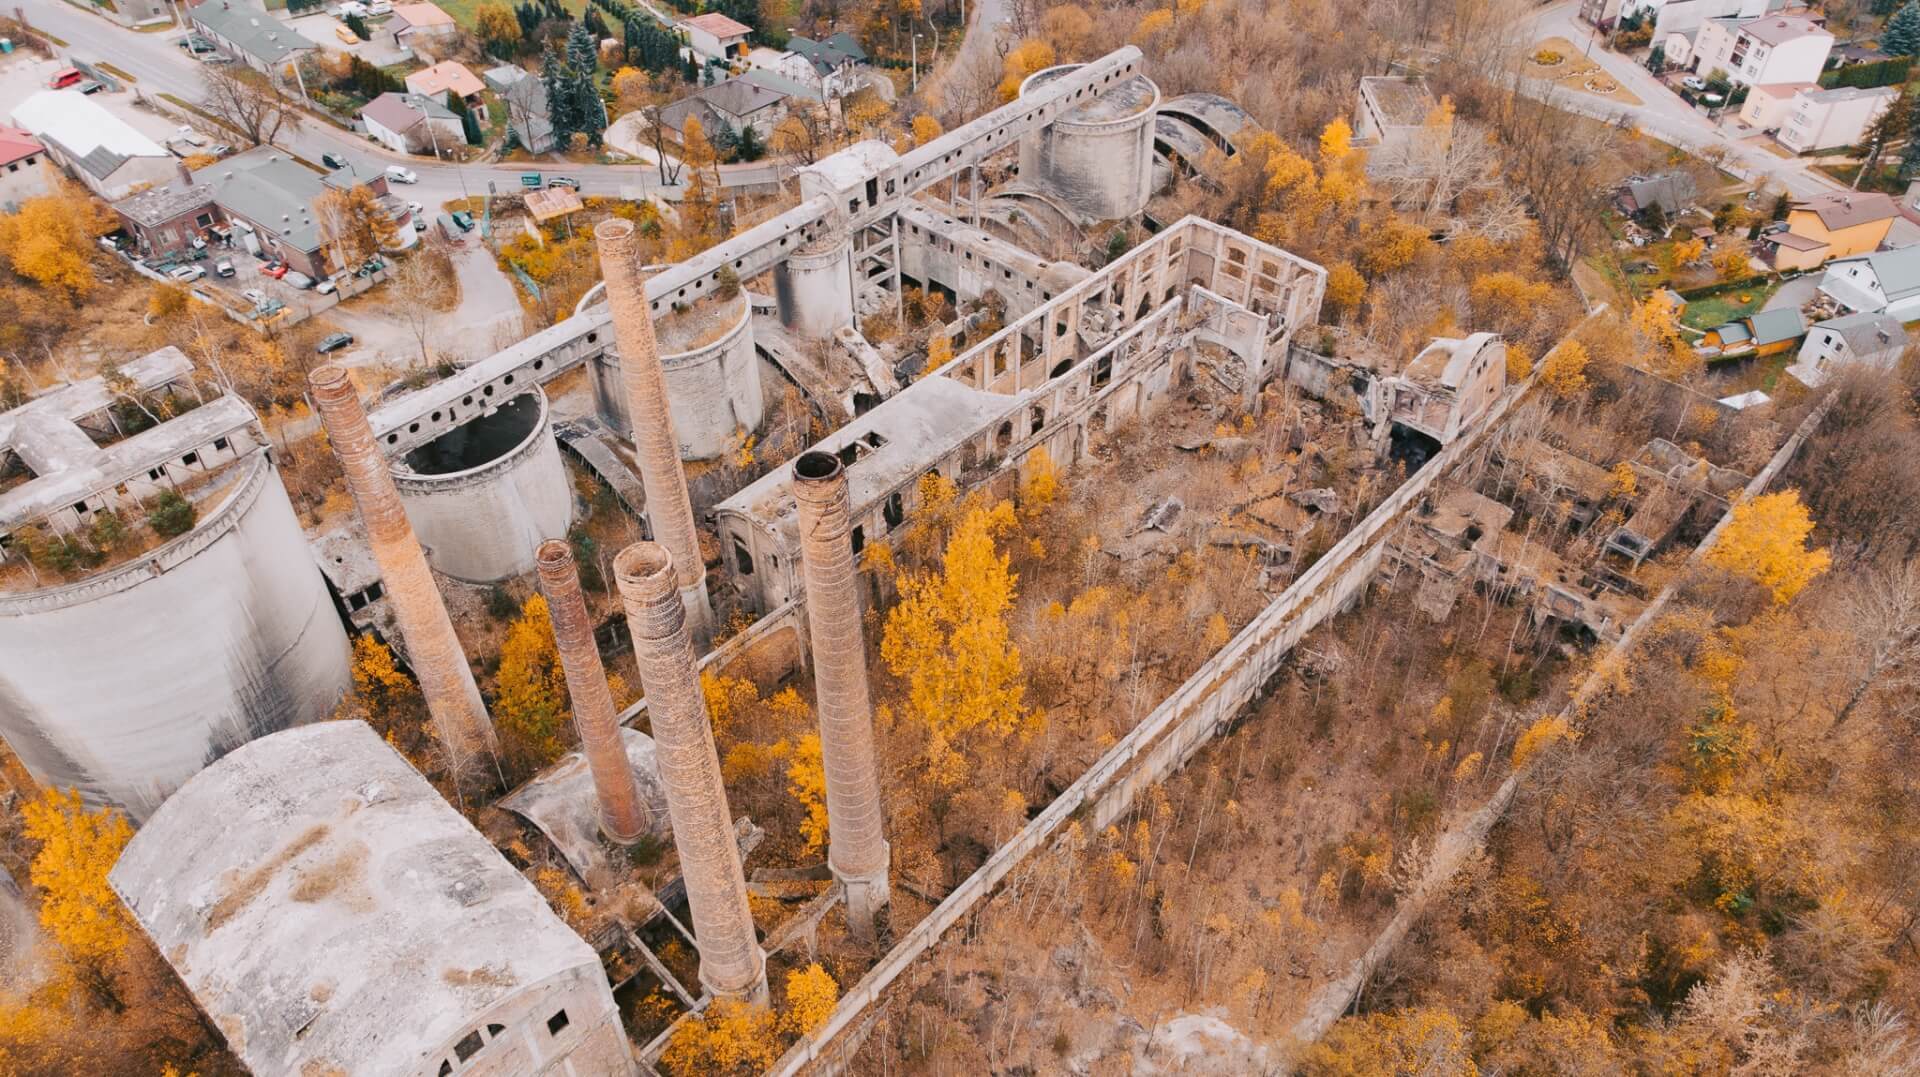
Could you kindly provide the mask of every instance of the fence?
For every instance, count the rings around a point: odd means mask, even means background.
[[[1262,689],[1300,638],[1331,616],[1366,585],[1383,557],[1387,532],[1440,477],[1468,458],[1525,392],[1524,387],[1503,397],[1471,434],[1449,446],[1371,512],[1136,727],[964,881],[846,993],[824,1026],[796,1042],[769,1072],[784,1077],[816,1063],[829,1074],[849,1063],[860,1042],[858,1036],[841,1037],[913,962],[1076,815],[1086,814],[1096,832],[1126,812],[1138,792],[1182,766],[1219,728]]]

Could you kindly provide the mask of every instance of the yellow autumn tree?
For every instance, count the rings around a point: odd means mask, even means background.
[[[1138,20],[1130,39],[1137,44],[1145,44],[1172,27],[1174,13],[1168,8],[1155,8],[1148,11]]]
[[[1404,268],[1434,246],[1426,228],[1396,216],[1391,218],[1376,230],[1371,242],[1361,254],[1361,267],[1374,277]]]
[[[758,1074],[769,1068],[777,1057],[777,1022],[769,1008],[722,997],[712,1002],[706,1010],[682,1023],[669,1042],[660,1060],[673,1077],[725,1077],[736,1074]]]
[[[1471,1055],[1469,1034],[1456,1017],[1442,1009],[1414,1009],[1346,1018],[1335,1024],[1321,1041],[1311,1047],[1301,1059],[1298,1072],[1308,1077],[1375,1077],[1379,1075],[1447,1074],[1451,1077],[1475,1077],[1479,1071]]]
[[[816,852],[825,847],[828,835],[828,816],[825,798],[825,781],[821,741],[818,734],[808,734],[800,738],[787,765],[788,790],[807,812],[800,827],[806,853]]]
[[[786,979],[786,1004],[781,1023],[786,1030],[795,1034],[807,1034],[824,1025],[831,1015],[839,998],[838,984],[820,964],[815,962],[803,969],[788,971]]]
[[[114,1008],[118,1007],[109,970],[127,947],[131,929],[122,905],[106,879],[133,833],[124,815],[113,809],[88,810],[77,790],[48,789],[38,799],[25,802],[20,813],[25,836],[38,845],[28,870],[31,883],[41,891],[39,923],[66,956],[77,976],[93,993]]]
[[[1034,39],[1025,40],[1008,52],[1003,62],[1003,79],[998,88],[1002,101],[1011,101],[1018,93],[1021,84],[1027,77],[1056,63],[1054,48],[1045,41]]]
[[[937,138],[943,133],[942,126],[934,116],[923,112],[913,118],[911,128],[914,147],[923,146]]]
[[[1630,323],[1639,343],[1641,363],[1648,370],[1663,377],[1682,378],[1694,372],[1700,363],[1679,327],[1680,305],[1663,289],[1652,293],[1633,313]]]
[[[1057,469],[1047,449],[1043,446],[1034,450],[1027,459],[1019,487],[1019,502],[1021,514],[1030,519],[1045,511],[1056,501],[1061,487]]]
[[[891,671],[908,682],[908,714],[929,733],[928,760],[938,781],[958,780],[962,762],[952,745],[978,729],[1001,736],[1013,732],[1028,715],[1021,653],[1012,642],[1006,618],[1014,599],[1016,578],[1009,568],[1009,558],[998,551],[996,537],[1012,526],[1014,515],[1011,505],[1003,501],[991,506],[970,502],[945,549],[941,570],[902,578],[901,597],[886,619],[881,652]]]
[[[1617,499],[1626,499],[1634,496],[1638,488],[1637,474],[1628,461],[1622,460],[1612,469],[1608,495]]]
[[[90,203],[84,196],[62,193],[26,199],[15,212],[0,214],[0,257],[22,277],[63,298],[73,300],[91,290],[96,283],[90,262],[92,237],[88,232],[97,219]]]
[[[1584,392],[1588,384],[1585,371],[1591,359],[1585,346],[1578,341],[1568,339],[1557,346],[1541,361],[1539,374],[1543,383],[1558,396],[1569,397]]]
[[[395,719],[409,712],[422,700],[414,683],[398,669],[390,648],[370,634],[355,637],[352,644],[351,673],[357,699],[366,712],[369,722],[384,735],[390,731]]]
[[[1801,503],[1797,489],[1790,489],[1749,499],[1733,507],[1731,520],[1706,555],[1710,564],[1751,579],[1768,589],[1776,603],[1786,603],[1831,566],[1831,554],[1824,548],[1809,548],[1808,541],[1815,525],[1807,508]]]
[[[1510,334],[1533,320],[1541,306],[1551,299],[1553,288],[1549,282],[1531,280],[1517,273],[1505,270],[1482,274],[1474,278],[1469,287],[1469,298],[1476,321]]]
[[[564,751],[563,731],[567,720],[567,691],[545,597],[535,594],[527,598],[518,617],[510,626],[501,647],[493,712],[497,724],[518,750],[540,765],[551,761]]]
[[[1748,254],[1738,246],[1729,246],[1715,253],[1712,259],[1712,263],[1720,280],[1731,281],[1747,276],[1751,273],[1750,260]]]
[[[1578,734],[1564,718],[1558,715],[1545,715],[1535,720],[1516,740],[1511,755],[1511,767],[1517,771],[1541,751],[1553,745],[1577,739]]]
[[[682,132],[682,158],[686,165],[687,187],[679,206],[680,228],[670,248],[670,256],[677,260],[692,256],[711,246],[722,238],[715,176],[711,174],[717,166],[718,156],[697,118],[689,117]]]
[[[1353,135],[1351,126],[1342,118],[1337,117],[1324,126],[1319,138],[1319,150],[1322,161],[1328,163],[1340,162],[1346,159],[1353,151],[1352,141]]]
[[[1339,314],[1349,314],[1357,311],[1366,294],[1367,288],[1366,280],[1350,262],[1342,261],[1335,263],[1328,268],[1325,295],[1326,302]]]

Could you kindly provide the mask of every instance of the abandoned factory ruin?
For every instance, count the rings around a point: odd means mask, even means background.
[[[601,279],[569,317],[435,380],[378,386],[324,360],[307,375],[307,397],[353,508],[325,526],[305,526],[281,485],[282,449],[242,399],[211,390],[173,347],[0,413],[0,541],[69,534],[162,500],[173,515],[111,558],[47,579],[14,549],[0,565],[0,735],[35,779],[124,811],[138,828],[109,881],[234,1055],[255,1073],[637,1073],[673,1070],[678,1032],[721,1007],[779,1004],[793,975],[818,959],[840,972],[832,1012],[785,1038],[776,1071],[851,1069],[927,957],[1077,835],[1105,833],[1268,694],[1302,639],[1379,594],[1442,624],[1473,590],[1513,597],[1527,629],[1589,643],[1618,641],[1660,589],[1654,558],[1697,542],[1758,477],[1656,436],[1624,458],[1582,454],[1583,418],[1543,407],[1500,335],[1464,325],[1397,355],[1322,322],[1327,269],[1202,216],[1155,217],[1156,198],[1235,152],[1253,132],[1234,103],[1208,95],[1166,97],[1131,48],[1028,75],[1010,102],[910,149],[861,141],[794,171],[787,204],[685,261],[646,265],[636,223],[615,215],[591,228]],[[912,550],[929,522],[1006,501],[1036,566],[1019,584],[1064,641],[1087,610],[1073,592],[1109,580],[1152,589],[1209,629],[1150,675],[1092,672],[1103,727],[1023,760],[1048,791],[962,844],[893,791],[905,705],[881,698],[887,610],[922,593],[873,567]],[[500,596],[540,602],[569,749],[516,771],[475,643]],[[408,748],[349,711],[375,643],[422,699],[425,738]],[[818,813],[805,816],[752,762],[755,752],[818,752]],[[748,709],[806,716],[757,748],[739,733]],[[1648,378],[1649,413],[1701,406]],[[1547,539],[1529,521],[1570,512],[1584,529]],[[1429,101],[1419,80],[1373,80],[1370,91]]]

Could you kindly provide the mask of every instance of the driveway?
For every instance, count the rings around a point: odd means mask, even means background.
[[[1784,282],[1779,288],[1763,305],[1762,310],[1787,309],[1799,309],[1812,300],[1817,293],[1821,275],[1817,273],[1810,273]]]

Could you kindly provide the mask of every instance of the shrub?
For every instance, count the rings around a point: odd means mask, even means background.
[[[147,524],[164,539],[172,539],[191,530],[197,519],[197,509],[192,503],[174,491],[165,491],[148,503]]]

